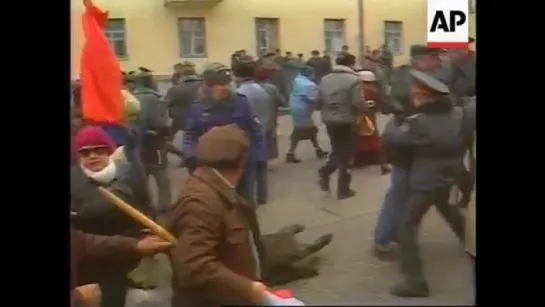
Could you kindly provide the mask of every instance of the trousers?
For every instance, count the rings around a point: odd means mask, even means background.
[[[100,307],[121,307],[125,306],[127,292],[128,290],[128,285],[127,280],[125,276],[121,277],[113,278],[103,281],[98,284],[101,292],[101,300]]]
[[[168,168],[163,165],[161,166],[156,166],[148,167],[146,172],[149,178],[150,176],[154,178],[155,183],[157,187],[157,193],[158,197],[157,202],[155,208],[156,212],[160,214],[166,212],[170,209],[171,201],[171,185]]]
[[[425,281],[419,247],[418,241],[419,229],[422,219],[428,211],[430,207],[434,205],[439,213],[459,239],[463,239],[464,229],[464,218],[460,213],[457,207],[452,206],[448,203],[450,187],[426,192],[418,191],[411,191],[408,201],[402,208],[399,227],[397,233],[399,241],[399,263],[401,272],[407,281],[412,282],[418,282]]]
[[[268,171],[267,162],[261,162],[263,163],[258,163],[256,171],[256,194],[257,202],[261,204],[267,203],[268,199]]]
[[[353,154],[355,138],[354,127],[352,124],[326,124],[326,128],[331,144],[331,154],[319,171],[321,176],[328,177],[338,169],[339,174],[338,176],[337,193],[345,193],[349,191],[351,178],[349,170],[350,166],[350,162]]]
[[[245,166],[243,170],[242,174],[236,186],[236,190],[238,194],[244,198],[249,204],[255,207],[256,205],[255,193],[256,191],[256,178],[257,174],[255,162],[248,161]]]
[[[385,195],[375,228],[374,235],[374,242],[375,246],[384,246],[390,243],[394,234],[396,225],[398,225],[401,208],[407,201],[409,196],[409,170],[406,168],[392,165],[390,181],[390,185]]]

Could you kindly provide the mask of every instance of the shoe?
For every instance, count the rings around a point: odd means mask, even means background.
[[[328,156],[329,152],[323,150],[319,148],[315,150],[317,158],[321,159],[329,157]]]
[[[299,163],[302,161],[298,159],[294,156],[294,154],[292,153],[287,153],[286,156],[286,162],[289,163]]]
[[[391,290],[391,294],[395,296],[402,297],[429,297],[429,287],[427,281],[416,281],[414,282],[402,281],[393,286]]]
[[[333,237],[333,234],[329,233],[321,236],[312,243],[307,245],[303,247],[303,252],[305,257],[309,255],[313,254],[319,251],[325,247],[326,246],[330,244]]]
[[[372,249],[372,255],[378,259],[382,261],[394,261],[397,259],[397,255],[395,247],[391,244],[386,244],[388,245],[382,246],[375,245]]]
[[[328,176],[322,175],[320,171],[318,173],[318,184],[321,191],[328,192],[330,191],[330,177]]]
[[[350,198],[356,195],[356,193],[355,191],[350,189],[348,192],[338,192],[337,197],[338,200],[343,200],[349,198]]]

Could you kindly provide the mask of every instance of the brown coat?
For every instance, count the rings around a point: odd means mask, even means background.
[[[71,290],[74,290],[78,285],[77,273],[79,263],[83,260],[89,260],[106,258],[114,255],[122,257],[129,255],[131,256],[136,254],[136,245],[137,241],[135,239],[116,236],[104,236],[87,234],[77,230],[71,225],[70,230],[71,249],[70,253],[71,263]],[[72,300],[72,307],[78,299],[77,292],[73,291],[71,292]]]
[[[250,229],[253,234],[255,242],[259,242],[260,235],[255,212],[227,183],[210,168],[198,168],[185,183],[181,192],[182,197],[167,219],[167,224],[178,239],[176,245],[171,251],[171,261],[173,268],[173,299],[172,306],[213,307],[223,305],[252,305],[251,289],[253,280],[257,280],[256,263],[252,250],[250,238]]]

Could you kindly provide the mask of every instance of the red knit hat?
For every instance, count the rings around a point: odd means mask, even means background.
[[[109,136],[104,130],[99,127],[93,126],[87,126],[80,129],[77,133],[75,137],[75,146],[77,151],[78,151],[84,148],[97,147],[104,147],[108,148],[111,153],[116,149],[114,143]]]

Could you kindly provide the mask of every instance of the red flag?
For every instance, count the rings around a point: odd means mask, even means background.
[[[91,0],[82,0],[85,7],[85,11],[82,16],[83,31],[85,39],[81,56],[81,81],[82,87],[81,91],[82,111],[84,120],[102,123],[112,123],[116,124],[121,123],[123,119],[122,86],[122,75],[120,66],[115,54],[104,33],[104,28],[108,19],[108,13],[101,10],[95,6]]]

